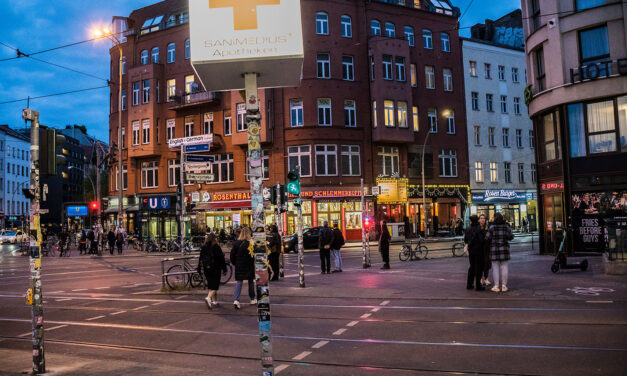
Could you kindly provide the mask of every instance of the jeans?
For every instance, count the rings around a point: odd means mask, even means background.
[[[333,257],[334,257],[335,269],[338,270],[342,270],[342,260],[341,256],[340,249],[332,249]]]
[[[239,301],[240,299],[243,282],[238,280],[236,283],[234,293],[234,299],[235,301]],[[251,301],[255,299],[255,295],[254,282],[251,278],[249,281],[248,279],[248,294],[251,300]]]
[[[492,266],[494,282],[494,286],[498,287],[501,285],[507,285],[508,279],[508,261],[492,261]]]

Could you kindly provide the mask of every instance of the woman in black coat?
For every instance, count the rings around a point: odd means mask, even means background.
[[[389,244],[391,237],[389,231],[387,227],[387,222],[382,220],[381,233],[379,243],[379,248],[384,264],[380,269],[390,269],[389,260]]]
[[[251,229],[247,227],[243,227],[239,235],[238,240],[234,242],[232,250],[231,249],[230,259],[235,268],[235,276],[236,284],[234,292],[234,305],[235,309],[240,309],[240,303],[239,301],[244,280],[248,281],[248,292],[251,304],[256,304],[254,280],[254,259],[249,250],[249,245],[253,243]]]
[[[479,217],[473,214],[470,218],[471,223],[469,228],[466,229],[464,237],[464,241],[468,246],[469,259],[470,265],[467,278],[467,289],[473,289],[473,287],[478,291],[486,290],[481,283],[483,272],[485,235],[482,230],[479,223]]]
[[[208,308],[210,309],[214,306],[217,306],[217,294],[220,284],[221,273],[226,273],[227,270],[223,251],[217,242],[215,234],[211,233],[206,236],[205,241],[200,251],[199,264],[199,268],[203,271],[209,292],[205,300]]]

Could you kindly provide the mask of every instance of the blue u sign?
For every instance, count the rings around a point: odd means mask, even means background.
[[[143,199],[144,209],[153,210],[165,210],[170,208],[171,201],[169,196],[162,196],[160,197],[149,197]]]

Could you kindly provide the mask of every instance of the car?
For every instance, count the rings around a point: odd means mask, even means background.
[[[15,244],[22,241],[23,240],[27,240],[28,238],[28,234],[24,233],[21,231],[5,231],[0,238],[2,244],[7,243]]]
[[[313,227],[303,230],[303,249],[318,249],[318,241],[320,233],[320,227]],[[291,252],[298,253],[298,234],[294,234],[289,236],[285,236],[283,240],[284,246],[284,251],[287,253]]]

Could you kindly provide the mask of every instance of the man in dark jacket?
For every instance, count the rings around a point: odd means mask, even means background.
[[[328,221],[324,221],[323,226],[320,230],[319,241],[319,245],[321,264],[321,274],[330,274],[330,256],[331,246],[333,242],[334,238],[333,231],[328,225]]]
[[[116,238],[116,237],[112,227],[107,234],[107,239],[109,247],[110,254],[113,255],[114,253],[115,242]]]
[[[333,236],[333,241],[331,245],[331,249],[333,253],[335,265],[335,270],[334,268],[333,273],[342,272],[342,260],[340,251],[341,247],[345,244],[344,238],[342,232],[339,230],[337,221],[335,221],[334,226],[332,230]]]
[[[380,269],[390,269],[389,258],[389,245],[391,236],[387,227],[387,222],[382,220],[381,224],[381,228],[379,242],[379,250],[381,254],[384,265]]]
[[[95,241],[95,233],[93,229],[90,229],[87,235],[87,238],[90,242],[89,254],[93,254],[92,255],[97,253],[97,244]]]
[[[470,218],[471,226],[465,230],[464,241],[468,247],[469,259],[470,265],[467,278],[467,289],[473,289],[474,286],[477,291],[482,291],[486,289],[481,284],[481,278],[483,274],[484,244],[485,240],[484,235],[479,224],[479,217],[473,214]]]

